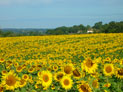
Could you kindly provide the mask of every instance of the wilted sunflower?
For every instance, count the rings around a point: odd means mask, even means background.
[[[73,63],[72,65],[71,63],[69,64],[64,65],[63,70],[66,74],[71,75],[74,69]]]
[[[117,68],[116,72],[116,76],[121,79],[123,79],[123,68]]]
[[[48,71],[42,71],[41,74],[42,75],[38,78],[42,81],[42,85],[47,88],[51,85],[52,81],[52,74]]]
[[[82,81],[81,84],[77,85],[77,87],[79,91],[80,92],[92,92],[92,90],[88,83],[87,83],[84,81]]]
[[[5,87],[7,90],[13,90],[18,87],[19,87],[19,79],[14,72],[14,71],[11,70],[9,73],[4,76],[2,76],[2,83]]]
[[[94,88],[99,88],[99,84],[98,80],[93,80],[92,85]]]
[[[108,76],[112,76],[113,73],[114,75],[114,68],[113,64],[106,64],[105,63],[104,68],[103,70],[105,75]]]
[[[70,77],[66,76],[64,76],[61,80],[60,82],[63,88],[67,90],[70,89],[71,89],[73,82],[73,81]]]
[[[93,61],[89,58],[85,59],[82,63],[81,68],[82,66],[82,70],[84,70],[89,73],[94,73],[96,71],[97,67],[98,66],[96,62]]]

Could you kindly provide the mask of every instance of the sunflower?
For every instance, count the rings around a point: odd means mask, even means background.
[[[16,67],[20,66],[19,65],[18,62],[14,63],[15,68]]]
[[[53,65],[53,70],[56,71],[58,70],[58,66],[57,65]]]
[[[121,79],[123,79],[123,68],[117,68],[116,72],[116,76]]]
[[[41,76],[41,71],[40,71],[37,73],[38,77]]]
[[[42,71],[41,74],[42,75],[38,78],[42,81],[42,85],[47,88],[51,85],[52,81],[52,74],[48,71]]]
[[[26,82],[29,78],[30,77],[26,74],[25,74],[22,76],[22,80],[23,78]]]
[[[73,74],[74,78],[79,79],[81,76],[80,71],[79,73],[78,69],[74,69],[73,72]]]
[[[107,83],[102,86],[104,87],[110,87],[111,85],[111,83]]]
[[[51,88],[53,91],[55,89],[55,85],[52,85]]]
[[[42,67],[43,66],[39,64],[36,66],[36,70],[39,71],[40,71]]]
[[[80,92],[92,92],[92,90],[88,83],[87,83],[84,81],[82,81],[81,84],[77,85],[77,87],[79,91]]]
[[[35,69],[32,67],[28,69],[29,74],[30,73],[33,73]]]
[[[25,63],[24,65],[23,63],[22,68],[25,69],[27,65]]]
[[[108,57],[104,60],[110,62],[112,60],[110,59],[112,58]]]
[[[123,65],[123,59],[122,59],[119,61],[120,65]]]
[[[3,63],[4,61],[4,59],[0,59],[0,63]]]
[[[2,84],[0,84],[0,92],[4,92],[4,88]]]
[[[113,73],[114,75],[114,68],[113,64],[106,64],[105,63],[104,68],[103,70],[105,75],[108,76],[112,76]]]
[[[7,71],[6,70],[2,70],[2,75],[6,75],[7,73]]]
[[[98,78],[100,76],[98,72],[93,72],[95,73],[91,73],[91,76],[95,78]]]
[[[29,76],[29,81],[28,79],[29,83],[33,84],[34,83],[34,79],[33,81],[32,76]]]
[[[40,88],[39,84],[35,84],[34,87],[35,85],[35,89],[36,89]]]
[[[98,80],[93,80],[92,85],[94,88],[99,88],[99,84]]]
[[[13,64],[7,64],[6,67],[6,69],[10,69],[12,65]]]
[[[60,81],[63,77],[65,74],[64,72],[59,72],[55,74],[54,78],[56,81]]]
[[[67,90],[70,89],[71,89],[73,82],[73,81],[70,77],[66,76],[64,76],[61,80],[60,82],[63,88]]]
[[[23,79],[22,78],[19,82],[19,87],[21,88],[25,86],[26,85],[26,81]]]
[[[84,70],[89,73],[94,73],[97,69],[98,66],[96,62],[93,61],[89,58],[88,58],[84,60],[81,65],[82,69],[83,70]]]
[[[71,75],[74,69],[74,68],[73,64],[69,63],[71,64],[66,64],[63,68],[63,70],[66,74]]]
[[[2,84],[6,86],[4,87],[8,90],[13,90],[18,87],[19,87],[19,79],[14,72],[14,71],[11,70],[9,73],[4,76],[2,76]]]
[[[18,72],[22,72],[23,68],[21,66],[17,66],[19,67],[16,67],[16,71]]]

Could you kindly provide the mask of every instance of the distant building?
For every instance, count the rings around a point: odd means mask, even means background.
[[[92,30],[87,30],[87,33],[91,33],[95,32],[91,29]]]

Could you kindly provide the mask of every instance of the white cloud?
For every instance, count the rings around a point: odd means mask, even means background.
[[[30,4],[40,3],[45,4],[49,4],[53,2],[53,0],[0,0],[0,5],[5,5],[18,4],[29,4],[32,3]]]

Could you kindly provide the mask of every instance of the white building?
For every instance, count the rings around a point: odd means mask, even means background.
[[[87,33],[93,33],[93,30],[88,30]]]

